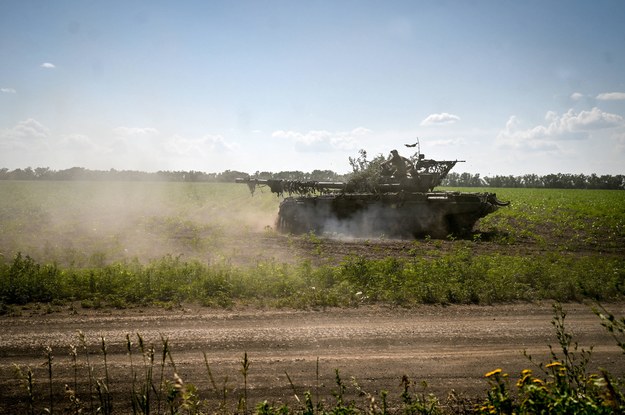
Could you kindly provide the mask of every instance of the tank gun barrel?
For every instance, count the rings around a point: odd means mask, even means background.
[[[257,185],[265,185],[269,186],[273,183],[299,183],[311,185],[318,187],[333,189],[340,189],[345,187],[346,183],[342,182],[320,181],[297,181],[293,180],[273,179],[244,178],[236,178],[235,181],[236,183],[243,184],[253,183]]]
[[[347,185],[343,182],[315,181],[301,181],[293,180],[271,179],[245,178],[236,178],[234,182],[241,184],[247,184],[252,194],[253,194],[257,186],[267,186],[274,193],[281,195],[285,193],[304,195],[318,193],[326,193],[338,190],[344,190]]]

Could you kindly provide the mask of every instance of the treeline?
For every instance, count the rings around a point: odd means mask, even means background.
[[[561,174],[563,173],[543,175],[529,174],[521,176],[514,176],[510,175],[506,176],[499,175],[481,178],[479,174],[459,173],[449,173],[441,185],[451,187],[486,187],[509,188],[546,188],[569,189],[600,189],[621,190],[625,189],[625,175],[603,175],[599,176],[595,174],[588,175],[580,174]]]
[[[183,182],[232,182],[239,177],[248,177],[248,173],[238,171],[228,170],[218,173],[207,173],[199,171],[168,171],[148,172],[110,169],[106,171],[98,170],[91,170],[79,167],[56,171],[49,168],[28,168],[11,170],[4,168],[0,168],[0,180],[51,180],[55,181],[74,180],[97,181],[160,181]],[[478,174],[462,173],[449,173],[441,185],[448,187],[481,187],[514,188],[548,188],[571,189],[604,189],[621,190],[625,189],[625,175],[606,175],[564,174],[560,173],[544,175],[528,174],[521,176],[509,176],[497,175],[490,177],[482,177]],[[307,181],[347,181],[350,175],[342,175],[329,170],[314,170],[310,172],[295,171],[269,172],[257,172],[252,175],[257,178]]]
[[[235,178],[251,176],[248,173],[230,170],[219,173],[207,173],[199,171],[167,171],[149,172],[126,170],[91,170],[79,167],[56,171],[49,168],[28,168],[11,170],[4,168],[0,168],[0,180],[39,180],[62,181],[74,180],[95,181],[161,181],[184,182],[234,182]],[[341,175],[329,170],[315,170],[309,173],[298,171],[285,171],[276,173],[270,172],[257,172],[253,175],[258,178],[308,181],[340,181],[346,179],[345,175]]]
[[[6,168],[0,168],[0,180],[39,180],[62,181],[80,180],[89,181],[170,181],[175,182],[179,181],[198,182],[224,182],[233,181],[235,177],[239,177],[247,173],[230,171],[228,170],[222,173],[208,173],[197,171],[167,171],[149,172],[111,169],[106,171],[98,170],[91,170],[80,167],[75,167],[68,169],[58,171],[47,168],[37,168],[33,169],[29,167],[24,169],[17,169],[10,171]]]

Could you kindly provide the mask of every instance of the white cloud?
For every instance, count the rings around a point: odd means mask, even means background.
[[[121,126],[123,127],[118,127],[113,129],[113,133],[119,136],[128,137],[142,137],[156,135],[160,132],[157,129],[149,127],[145,128],[131,127],[125,127]]]
[[[444,139],[429,141],[427,142],[428,146],[435,147],[440,147],[457,146],[466,144],[467,140],[465,138],[461,137],[457,137],[453,138]]]
[[[452,114],[446,113],[440,113],[438,114],[432,114],[426,117],[420,124],[422,126],[450,124],[454,123],[460,120],[460,117]]]
[[[45,140],[49,137],[49,130],[43,125],[37,121],[31,118],[20,122],[12,128],[3,130],[0,130],[0,148],[7,149],[13,149],[30,150],[44,145]]]
[[[41,64],[41,67],[47,69],[53,69],[57,67],[54,64],[47,62]]]
[[[551,122],[549,129],[551,134],[559,135],[566,139],[566,132],[587,131],[615,127],[623,124],[623,119],[620,115],[604,112],[595,107],[588,111],[583,111],[576,113],[571,109],[560,117],[556,114],[552,112],[547,113],[546,119]]]
[[[222,135],[206,135],[200,138],[188,138],[178,135],[173,135],[164,145],[164,147],[167,152],[182,156],[195,157],[206,157],[210,153],[220,153],[229,152],[237,150],[239,146],[237,144],[226,141]]]
[[[44,125],[31,118],[24,121],[19,122],[16,126],[11,129],[3,131],[0,137],[4,138],[25,139],[39,139],[46,138],[49,134],[48,129]]]
[[[575,92],[571,94],[570,98],[575,101],[578,101],[584,98],[584,95],[578,92]]]
[[[72,134],[64,136],[60,141],[58,146],[63,147],[67,150],[74,152],[78,150],[82,151],[87,150],[91,150],[101,152],[106,150],[98,145],[88,136],[83,134]]]
[[[215,150],[219,152],[226,151],[235,151],[239,149],[239,145],[233,142],[229,142],[220,135],[205,135],[202,139],[210,150]]]
[[[293,131],[287,131],[279,130],[272,133],[272,137],[283,138],[294,142],[296,150],[303,151],[322,151],[345,150],[352,150],[358,147],[359,138],[372,132],[364,127],[359,127],[349,131],[342,131],[334,132],[322,130],[315,130],[304,133]]]
[[[1,93],[14,94],[17,92],[15,89],[11,88],[0,88],[0,91]]]
[[[602,111],[596,107],[589,111],[576,112],[572,109],[561,115],[549,110],[545,116],[546,125],[538,125],[528,129],[521,129],[519,120],[514,116],[510,117],[504,129],[500,131],[497,137],[497,143],[501,146],[539,150],[553,150],[558,148],[557,141],[586,139],[592,131],[621,127],[625,125],[623,117]]]
[[[601,100],[625,100],[625,92],[613,92],[609,93],[602,93],[598,95],[597,95],[596,99]]]
[[[505,128],[499,132],[496,138],[497,146],[504,147],[508,147],[517,149],[534,150],[556,150],[559,148],[553,142],[547,141],[542,141],[541,133],[544,128],[543,126],[539,126],[526,130],[519,129],[520,122],[516,116],[511,116],[507,122]]]

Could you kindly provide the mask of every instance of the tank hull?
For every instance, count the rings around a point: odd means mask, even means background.
[[[281,202],[277,222],[278,230],[286,233],[299,234],[313,232],[320,235],[324,233],[341,234],[359,237],[388,237],[417,238],[429,236],[435,238],[445,238],[451,235],[459,236],[469,234],[478,220],[505,204],[497,200],[496,195],[491,193],[430,192],[423,193],[401,193],[363,194],[350,193],[314,196],[288,197]]]

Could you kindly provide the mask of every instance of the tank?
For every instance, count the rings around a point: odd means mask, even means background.
[[[380,156],[370,162],[366,160],[366,152],[361,150],[359,159],[350,159],[353,170],[349,180],[344,182],[279,180],[249,177],[236,179],[237,183],[248,184],[252,195],[258,186],[265,186],[282,198],[275,227],[281,232],[299,234],[313,232],[318,235],[326,234],[359,237],[418,238],[429,237],[441,239],[451,236],[462,237],[471,233],[477,220],[510,203],[498,200],[495,193],[479,192],[433,191],[460,160],[440,161],[427,159],[419,150],[409,159],[401,157],[395,149],[387,160]]]

